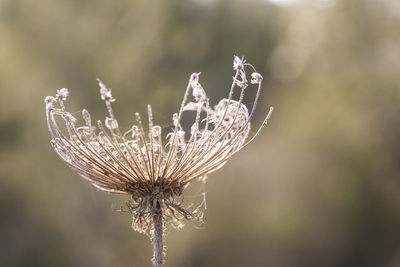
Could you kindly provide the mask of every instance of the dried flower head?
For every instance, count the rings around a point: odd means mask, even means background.
[[[182,227],[182,219],[201,219],[202,214],[199,208],[192,210],[182,204],[180,198],[185,188],[191,181],[204,179],[208,174],[222,167],[227,160],[252,141],[266,123],[272,111],[272,106],[262,125],[249,142],[250,125],[256,106],[261,88],[262,76],[255,72],[251,74],[251,84],[258,84],[256,95],[250,112],[242,102],[248,84],[244,66],[251,66],[235,55],[233,66],[235,73],[228,98],[221,99],[212,109],[209,103],[209,99],[199,81],[200,73],[193,73],[190,78],[179,112],[172,115],[173,128],[163,138],[161,126],[153,124],[152,109],[148,104],[148,121],[146,129],[139,113],[135,114],[136,122],[127,132],[121,132],[110,103],[115,101],[110,90],[99,80],[101,99],[105,101],[108,113],[104,123],[97,121],[97,127],[93,124],[89,112],[85,109],[81,110],[85,124],[81,126],[76,125],[77,120],[65,109],[64,102],[68,95],[68,90],[64,88],[57,91],[56,97],[48,96],[45,100],[48,127],[51,135],[51,143],[55,151],[70,167],[100,190],[131,195],[133,203],[128,206],[133,215],[133,229],[143,233],[153,233],[157,230],[150,227],[158,219],[162,220],[162,227],[170,223],[178,227]],[[195,117],[193,124],[187,132],[181,126],[182,113],[192,111]],[[240,89],[239,100],[232,99],[236,86]],[[57,123],[57,115],[65,122],[65,127]],[[191,91],[195,102],[187,102]]]

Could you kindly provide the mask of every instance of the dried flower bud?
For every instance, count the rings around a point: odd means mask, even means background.
[[[106,127],[111,130],[118,128],[118,124],[117,120],[110,118],[106,117],[105,124]]]
[[[161,135],[162,129],[160,126],[157,125],[152,128],[152,133],[153,137],[157,137]]]
[[[63,88],[59,90],[57,90],[57,92],[56,97],[62,100],[63,101],[65,101],[67,98],[69,94],[69,93],[68,89],[64,88]]]
[[[202,73],[193,73],[191,76],[191,86],[193,90],[193,96],[197,102],[206,102],[207,100],[207,96],[203,88],[199,82],[199,75]]]
[[[100,90],[101,99],[105,101],[112,102],[116,101],[115,100],[112,96],[111,91],[110,89],[107,89],[106,85],[99,79],[96,80],[99,82]]]
[[[234,57],[233,68],[235,70],[242,70],[244,69],[243,62],[238,56],[236,56]]]
[[[178,115],[179,114],[175,113],[173,115],[173,125],[176,127],[178,127],[179,123],[178,119]]]
[[[83,109],[82,112],[83,119],[85,120],[86,125],[91,126],[91,118],[89,112],[85,109]]]
[[[52,110],[53,108],[53,103],[55,99],[55,98],[51,96],[47,96],[44,101],[45,101],[46,105],[46,107],[48,110]]]
[[[195,82],[196,84],[199,80],[199,75],[202,73],[200,72],[198,73],[192,73],[189,80],[191,81],[191,83]]]
[[[263,78],[259,73],[255,72],[254,71],[251,75],[251,84],[258,84],[262,82]]]
[[[134,125],[131,127],[131,136],[132,138],[140,136],[139,135],[139,130],[138,126]]]
[[[50,96],[47,96],[44,101],[45,101],[46,104],[50,104],[55,100],[54,97]]]

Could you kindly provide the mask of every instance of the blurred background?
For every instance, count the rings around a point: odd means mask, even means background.
[[[45,121],[44,97],[63,87],[70,88],[67,108],[78,116],[83,107],[87,108],[95,119],[104,119],[106,113],[95,78],[100,77],[113,91],[115,112],[123,128],[132,125],[134,111],[145,112],[147,102],[152,105],[155,122],[165,127],[164,133],[171,127],[171,114],[178,110],[190,73],[202,71],[201,81],[213,105],[227,95],[231,81],[233,55],[244,56],[265,78],[253,128],[262,120],[269,106],[276,107],[269,124],[257,139],[220,170],[210,175],[207,184],[192,183],[193,197],[199,192],[206,192],[205,224],[200,228],[188,222],[182,230],[170,230],[166,241],[167,249],[166,266],[253,266],[298,267],[330,266],[397,267],[400,263],[400,0],[246,0],[137,1],[77,0],[62,1],[40,0],[0,0],[0,266],[151,266],[152,246],[148,237],[132,231],[130,214],[116,211],[130,198],[98,192],[63,163],[51,149]],[[249,106],[254,91],[249,90]]]

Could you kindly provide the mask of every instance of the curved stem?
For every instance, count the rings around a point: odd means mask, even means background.
[[[153,214],[154,232],[154,262],[156,267],[162,267],[163,263],[163,231],[162,218],[162,214],[161,210],[159,210]]]

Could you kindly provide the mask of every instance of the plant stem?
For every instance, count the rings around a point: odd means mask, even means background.
[[[161,211],[160,211],[153,214],[154,232],[154,258],[155,266],[158,267],[162,267],[163,263],[163,230],[162,219],[162,215]]]

